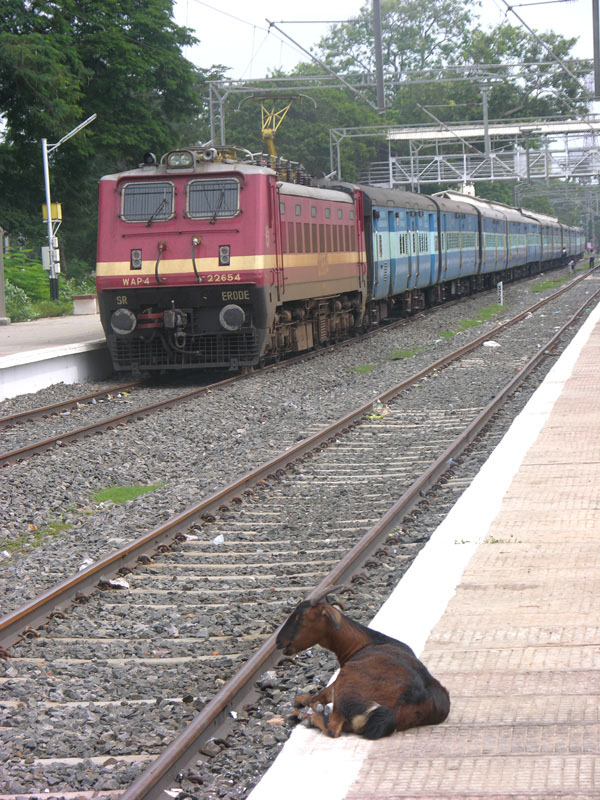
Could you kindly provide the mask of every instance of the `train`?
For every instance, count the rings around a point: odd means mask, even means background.
[[[114,370],[136,373],[213,368],[244,369],[322,346],[359,333],[396,316],[409,315],[427,307],[557,266],[584,253],[584,230],[563,224],[553,217],[451,191],[430,195],[326,179],[314,180],[292,163],[255,155],[239,147],[196,147],[172,150],[159,159],[147,152],[137,168],[102,177],[99,182],[98,231],[96,282],[99,310]]]

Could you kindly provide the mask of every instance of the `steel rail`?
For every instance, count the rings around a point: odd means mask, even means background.
[[[276,649],[277,629],[263,644],[234,677],[230,679],[189,725],[171,742],[163,752],[121,795],[121,800],[155,800],[177,781],[177,776],[198,757],[199,748],[230,721],[229,712],[242,698],[246,700],[249,690],[262,673],[275,665],[281,656]],[[456,460],[489,422],[509,396],[546,357],[562,335],[600,294],[600,289],[581,306],[575,313],[523,367],[455,440],[445,450],[386,513],[308,595],[306,599],[319,594],[327,587],[348,581],[380,543],[390,529],[396,526],[399,517],[408,514],[422,499],[423,493],[437,482],[448,471],[450,458]]]
[[[76,440],[96,432],[100,432],[125,423],[135,419],[139,419],[148,414],[183,402],[213,389],[220,388],[245,376],[232,376],[221,381],[203,386],[182,394],[129,411],[48,439],[39,441],[15,450],[0,454],[0,466],[5,466],[19,461],[49,449],[54,445],[61,446],[70,441]]]
[[[181,403],[214,389],[221,388],[246,377],[252,373],[247,373],[240,375],[236,375],[215,383],[207,385],[156,403],[150,404],[63,434],[33,443],[24,447],[0,454],[0,467],[18,462],[56,446],[61,447],[68,443],[131,421],[165,408]],[[590,273],[586,272],[566,284],[555,292],[539,301],[514,318],[496,328],[494,334],[519,321],[528,314],[534,312],[544,305],[555,299],[576,285]],[[267,365],[263,368],[254,370],[253,374],[291,364],[304,359],[316,357],[341,345],[347,344],[353,340],[345,340],[312,352],[303,353],[281,362]],[[385,327],[389,329],[406,323],[407,319],[401,319]],[[376,335],[381,329],[370,330],[366,335]],[[4,420],[11,418],[0,418],[0,426]],[[24,412],[19,416],[27,416],[28,412]],[[492,333],[483,335],[488,338]],[[480,342],[481,337],[474,341]],[[40,413],[46,410],[40,408]],[[434,307],[434,311],[440,307]],[[72,404],[76,401],[68,401]]]
[[[99,391],[75,397],[65,401],[61,401],[45,406],[38,407],[30,410],[0,417],[0,429],[21,421],[31,420],[57,413],[63,410],[69,410],[77,407],[78,403],[83,403],[89,400],[119,392],[140,385],[142,381],[132,381],[127,383],[121,384]]]
[[[0,647],[5,649],[18,640],[25,630],[31,633],[35,627],[41,625],[56,608],[79,598],[95,588],[99,581],[124,569],[132,569],[140,555],[162,547],[198,520],[210,518],[211,514],[229,503],[242,503],[242,493],[251,491],[253,487],[270,478],[274,479],[291,464],[312,451],[316,452],[335,441],[336,436],[356,425],[373,406],[373,399],[275,457],[241,476],[216,492],[204,498],[140,537],[101,559],[21,606],[0,618]],[[484,334],[434,362],[378,396],[379,401],[387,402],[432,371],[436,371],[480,346],[483,342],[527,316],[532,310],[545,303],[540,300],[536,305],[526,310],[497,328]],[[589,297],[572,319],[576,318],[591,301]],[[231,378],[213,386],[218,386],[236,379]]]

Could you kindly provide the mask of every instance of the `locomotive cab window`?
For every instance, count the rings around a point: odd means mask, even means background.
[[[239,183],[234,179],[207,180],[192,180],[188,185],[188,214],[190,218],[204,218],[231,217],[236,215],[239,211]]]
[[[174,212],[174,185],[170,182],[140,182],[126,184],[122,190],[121,217],[125,222],[145,222],[149,224],[155,221],[162,221],[170,219]]]

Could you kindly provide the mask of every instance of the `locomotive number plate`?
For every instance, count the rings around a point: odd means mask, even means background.
[[[205,283],[216,283],[240,281],[241,277],[239,273],[210,273],[205,276]]]

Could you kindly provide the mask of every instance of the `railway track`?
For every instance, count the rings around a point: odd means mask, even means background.
[[[110,399],[141,385],[141,381],[132,381],[120,384],[116,384],[101,390],[76,396],[65,400],[0,417],[0,430],[37,419],[44,418],[77,409],[84,404],[94,404],[99,401]]]
[[[9,675],[0,680],[16,697],[4,706],[10,720],[10,762],[16,772],[0,790],[19,794],[19,773],[27,772],[26,797],[39,788],[68,792],[119,792],[131,784],[123,798],[154,797],[163,788],[177,784],[176,777],[204,748],[206,760],[221,752],[222,725],[234,707],[248,706],[247,687],[277,662],[272,633],[296,602],[318,586],[353,579],[373,581],[372,572],[382,560],[383,583],[397,567],[404,570],[420,545],[399,533],[387,537],[442,477],[499,409],[502,399],[491,401],[486,387],[478,403],[461,404],[459,387],[473,381],[485,356],[482,340],[477,351],[472,343],[453,360],[448,357],[354,411],[331,427],[298,444],[283,442],[289,448],[281,455],[132,543],[124,541],[120,550],[0,620],[0,641],[10,650]],[[507,356],[498,371],[498,390],[507,396],[556,345],[560,333],[538,349],[524,331],[522,351]],[[461,481],[451,479],[440,490],[450,505],[462,489]],[[34,731],[20,727],[33,704],[39,724]],[[188,721],[187,729],[169,745],[149,771],[142,771]],[[423,395],[437,398],[437,412],[424,411]],[[35,770],[51,783],[43,787],[35,785]],[[91,671],[102,691],[87,689]],[[44,698],[36,687],[42,684],[54,687]],[[34,631],[52,612],[55,616],[39,631]],[[89,734],[81,755],[82,730]],[[118,735],[136,726],[136,735]],[[499,328],[493,337],[501,343]]]
[[[56,447],[64,447],[71,443],[140,419],[146,416],[194,399],[207,392],[223,388],[248,376],[244,375],[234,375],[212,383],[207,381],[201,386],[184,392],[153,387],[152,392],[167,395],[151,403],[140,402],[130,403],[127,390],[136,387],[141,389],[141,382],[131,382],[115,386],[110,389],[73,398],[47,406],[0,417],[0,432],[5,428],[4,447],[10,442],[12,448],[0,453],[0,467],[22,461]],[[114,399],[115,396],[126,397],[125,402],[133,407],[107,418],[100,412],[101,418],[79,427],[69,427],[62,418],[59,433],[36,441],[26,441],[30,436],[29,431],[23,431],[24,423],[54,415],[64,414],[73,410],[78,410],[96,400],[105,398]],[[521,315],[505,323],[507,328],[528,314],[534,313],[580,283],[586,277],[584,273],[524,311]],[[337,344],[311,354],[304,354],[292,358],[283,363],[288,364],[321,354],[341,346],[348,346],[348,341]],[[263,368],[255,372],[278,368],[278,363]],[[387,327],[405,324],[407,320],[399,320]],[[373,331],[372,336],[379,332]]]

